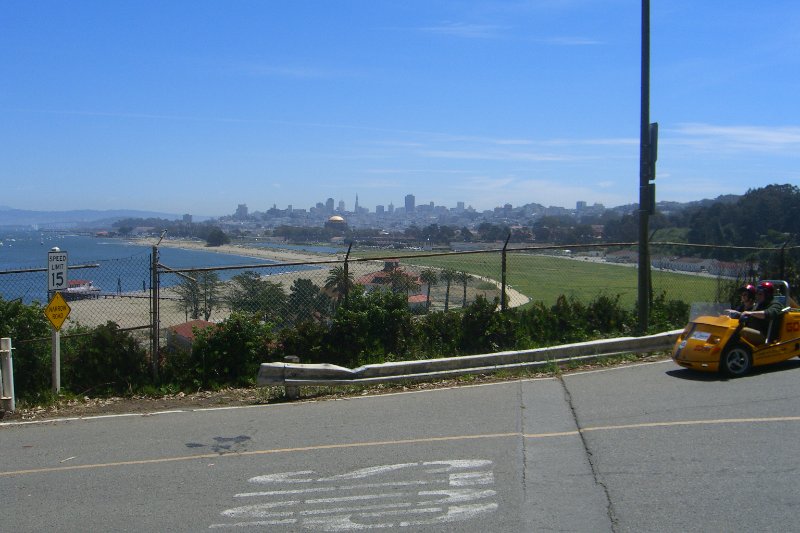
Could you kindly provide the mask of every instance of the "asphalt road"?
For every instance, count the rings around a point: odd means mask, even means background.
[[[677,368],[669,361],[545,379],[330,401],[62,421],[0,426],[0,531],[203,531],[211,529],[246,531],[336,531],[369,530],[488,532],[548,531],[797,531],[800,488],[797,457],[800,453],[800,359],[729,382]]]

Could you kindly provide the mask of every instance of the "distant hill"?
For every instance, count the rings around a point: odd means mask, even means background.
[[[16,209],[5,206],[0,206],[0,227],[22,229],[27,229],[34,227],[41,229],[103,229],[110,228],[112,223],[118,220],[128,218],[161,218],[169,220],[176,220],[181,219],[183,215],[136,210],[88,210],[52,211],[37,211]],[[195,222],[207,219],[209,217],[194,217]]]

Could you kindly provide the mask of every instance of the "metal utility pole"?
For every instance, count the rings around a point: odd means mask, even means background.
[[[657,156],[657,143],[658,125],[649,123],[650,86],[650,0],[642,0],[641,49],[641,103],[640,148],[639,211],[638,301],[639,321],[638,328],[640,333],[646,332],[649,322],[650,300],[650,282],[649,225],[649,216],[655,213],[655,184],[651,183],[655,178],[655,163]]]

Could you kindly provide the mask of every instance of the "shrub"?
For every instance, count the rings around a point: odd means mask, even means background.
[[[439,357],[446,357],[459,355],[462,335],[461,320],[461,313],[436,311],[424,315],[417,324],[417,335],[414,358]]]
[[[666,294],[663,292],[654,298],[652,303],[648,331],[655,332],[683,328],[688,320],[690,311],[690,304],[679,300],[666,300]]]
[[[321,323],[311,320],[304,320],[297,323],[292,327],[281,329],[278,333],[277,345],[275,353],[276,358],[288,355],[294,355],[299,357],[302,363],[316,363],[325,362],[322,353],[322,347],[328,327]]]
[[[505,349],[515,346],[516,312],[510,310],[503,312],[497,312],[498,299],[489,302],[484,296],[480,295],[464,310],[461,322],[461,348],[463,353],[470,354],[488,353]]]
[[[192,384],[199,387],[217,388],[224,385],[248,385],[254,382],[259,366],[268,356],[274,345],[274,338],[271,325],[261,322],[252,315],[234,313],[227,319],[216,326],[197,331],[190,356],[190,375],[183,379],[190,379]]]
[[[0,337],[8,337],[12,339],[15,389],[15,394],[20,400],[34,402],[50,392],[51,386],[51,347],[50,340],[52,329],[43,312],[43,307],[37,303],[26,305],[17,300],[9,301],[0,298]],[[18,342],[18,339],[27,339],[27,342]]]
[[[62,339],[62,382],[64,388],[77,394],[84,394],[90,391],[96,394],[118,394],[129,393],[139,388],[148,381],[147,351],[129,332],[121,331],[116,323],[108,322],[92,329],[80,326],[69,329],[69,334],[77,336]]]
[[[635,318],[632,313],[623,309],[620,305],[620,294],[613,298],[605,295],[601,295],[587,306],[586,313],[586,317],[587,331],[591,333],[593,337],[599,334],[618,333],[623,333],[628,334],[635,323]]]
[[[382,361],[384,356],[391,354],[405,355],[413,344],[414,336],[414,328],[405,293],[393,293],[386,291],[374,291],[367,294],[359,294],[351,295],[348,305],[339,307],[334,315],[330,329],[324,340],[324,353],[330,358],[327,362],[349,366],[355,366]]]

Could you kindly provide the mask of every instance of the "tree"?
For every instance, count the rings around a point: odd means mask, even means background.
[[[214,227],[208,233],[205,239],[208,246],[213,247],[221,246],[230,242],[230,239],[220,228]]]
[[[307,319],[318,319],[324,317],[330,305],[330,298],[322,292],[320,288],[309,279],[301,278],[294,281],[291,287],[287,307],[295,322]]]
[[[425,284],[427,288],[426,291],[426,311],[429,311],[430,307],[430,300],[431,288],[438,283],[438,275],[436,271],[432,269],[428,268],[423,270],[420,274],[420,278],[421,282]]]
[[[325,282],[324,288],[330,290],[334,293],[334,297],[337,303],[344,299],[346,299],[349,292],[354,286],[354,281],[351,273],[342,266],[336,266],[330,270]]]
[[[418,289],[419,285],[413,277],[399,268],[393,268],[388,275],[388,280],[392,290],[392,292],[397,293],[404,292],[408,294],[412,291]]]
[[[463,285],[463,290],[462,307],[467,307],[467,286],[472,277],[471,275],[464,271],[458,271],[455,276],[455,280]]]
[[[455,279],[456,273],[455,269],[448,268],[444,268],[441,272],[439,276],[441,280],[445,281],[446,285],[445,303],[444,310],[446,313],[449,308],[449,302],[451,283]]]
[[[225,300],[231,311],[256,314],[264,321],[271,322],[278,322],[283,319],[287,298],[281,285],[268,280],[263,280],[255,271],[246,271],[232,277],[228,294]]]
[[[215,272],[204,271],[195,273],[195,278],[182,278],[180,283],[173,288],[179,299],[177,304],[186,314],[187,318],[198,319],[202,316],[208,321],[213,311],[221,302],[220,290],[221,286],[219,275]]]

